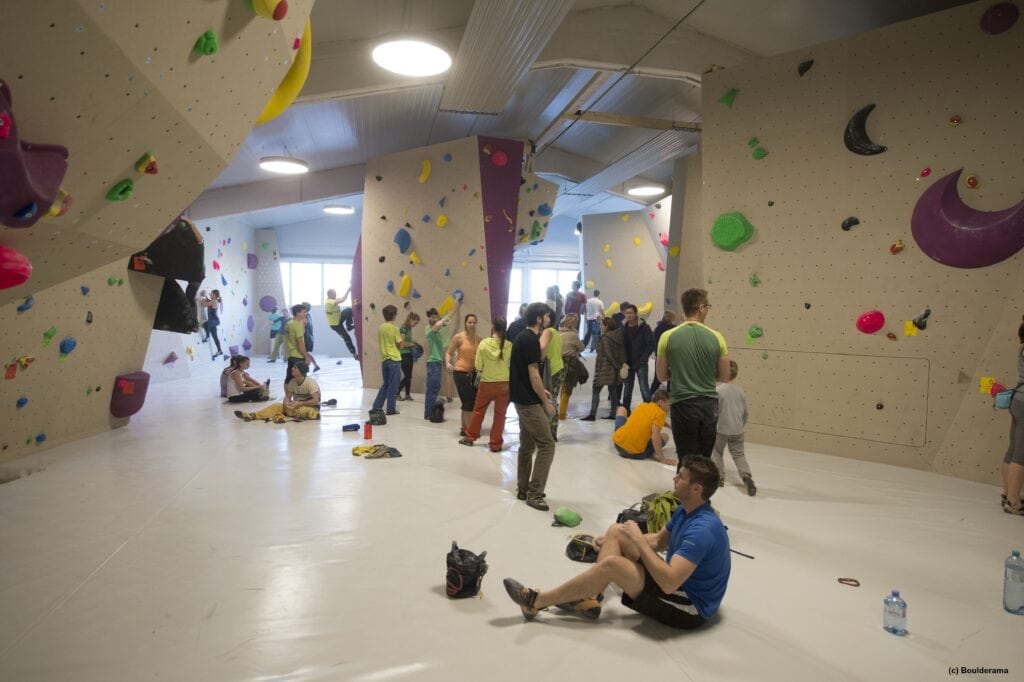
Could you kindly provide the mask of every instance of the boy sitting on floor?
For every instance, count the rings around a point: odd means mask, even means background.
[[[627,417],[626,407],[619,407],[616,412],[615,430],[612,436],[613,443],[620,456],[631,459],[645,459],[653,456],[659,463],[675,465],[678,461],[665,457],[663,450],[669,439],[669,435],[660,431],[664,428],[669,407],[669,394],[663,389],[658,389],[651,397],[651,402],[642,403]]]
[[[271,420],[277,423],[284,423],[289,418],[301,420],[320,420],[320,390],[314,378],[308,377],[309,367],[307,363],[303,361],[294,362],[291,371],[292,378],[285,386],[285,398],[283,403],[275,403],[259,411],[247,413],[240,411],[234,411],[235,416],[247,422],[258,419]]]

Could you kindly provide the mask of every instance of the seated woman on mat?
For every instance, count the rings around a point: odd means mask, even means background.
[[[309,375],[309,366],[305,361],[295,362],[290,371],[292,378],[285,386],[285,398],[283,403],[276,403],[256,412],[234,411],[235,416],[247,422],[255,420],[273,421],[275,423],[283,423],[289,420],[320,420],[321,392],[316,381]]]
[[[229,402],[233,403],[250,402],[261,402],[269,399],[269,379],[264,383],[260,383],[249,375],[246,370],[250,367],[250,359],[243,355],[235,355],[231,357],[229,366],[223,370],[221,377],[222,396],[227,397]]]

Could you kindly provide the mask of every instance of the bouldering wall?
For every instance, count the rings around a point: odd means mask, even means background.
[[[0,157],[4,162],[0,192],[0,247],[22,253],[34,268],[26,282],[0,290],[0,312],[4,320],[0,356],[15,363],[14,379],[4,380],[3,405],[9,405],[12,424],[0,457],[9,458],[127,423],[110,417],[110,391],[116,375],[141,370],[163,279],[127,271],[128,257],[146,247],[226,166],[291,68],[309,57],[294,45],[307,22],[313,0],[291,0],[287,16],[281,22],[257,16],[241,1],[223,0],[199,3],[104,3],[56,0],[45,3],[6,3],[0,28],[5,86],[0,100]],[[228,345],[243,343],[245,335],[230,331],[246,323],[229,309]],[[62,362],[57,347],[69,334],[78,345]],[[16,310],[31,294],[36,306],[20,313]],[[49,346],[42,346],[43,332],[56,328]],[[215,240],[208,238],[207,258],[216,253]],[[21,370],[17,359],[36,357]],[[22,395],[29,380],[34,390]],[[20,396],[29,401],[16,408]]]
[[[253,353],[258,356],[269,356],[272,345],[269,334],[271,323],[268,317],[275,306],[285,312],[291,305],[285,300],[280,268],[277,235],[273,229],[257,229],[251,238],[249,251],[257,257],[256,267],[252,272],[252,286],[250,299],[256,301],[256,308],[252,311],[256,319],[255,330],[252,335]],[[325,331],[330,331],[325,324]]]
[[[414,331],[414,339],[425,346],[425,311],[434,306],[443,314],[453,306],[454,297],[463,296],[462,314],[477,313],[482,330],[488,329],[493,315],[504,315],[517,226],[517,209],[521,180],[522,142],[483,137],[472,137],[373,159],[367,162],[362,236],[356,258],[360,259],[360,329],[364,387],[379,387],[381,379],[379,350],[375,330],[383,321],[380,311],[389,303],[398,307],[397,325],[412,311],[424,320]],[[422,392],[426,373],[422,361],[416,364],[413,387]]]
[[[1005,412],[993,410],[985,378],[1012,384],[1024,285],[1024,138],[1019,123],[1024,104],[1020,64],[1024,63],[1024,22],[983,1],[846,39],[705,75],[702,163],[703,274],[714,308],[707,322],[723,333],[740,368],[739,382],[748,392],[751,410],[749,440],[938,472],[979,481],[996,482],[1010,422]]]
[[[592,295],[595,288],[601,291],[601,298],[607,309],[614,309],[612,305],[626,301],[636,304],[641,315],[653,326],[664,312],[664,262],[666,247],[661,244],[660,235],[667,229],[670,203],[666,200],[637,211],[583,216],[582,240],[583,244],[583,274],[588,296]]]

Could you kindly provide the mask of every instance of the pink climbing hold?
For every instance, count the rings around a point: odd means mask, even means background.
[[[874,334],[885,326],[885,316],[880,310],[871,310],[863,314],[857,319],[856,326],[859,331],[866,334]]]
[[[507,153],[501,150],[495,150],[491,155],[491,160],[494,165],[499,167],[503,167],[507,164],[509,159]]]

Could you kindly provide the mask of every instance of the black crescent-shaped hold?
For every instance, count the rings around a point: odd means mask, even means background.
[[[842,222],[841,227],[843,231],[849,231],[855,226],[861,224],[858,218],[854,216],[850,216]]]
[[[798,75],[802,77],[805,73],[811,69],[814,64],[814,60],[812,59],[800,63],[798,66]]]
[[[875,104],[869,104],[858,111],[852,116],[846,127],[844,135],[844,143],[851,152],[861,155],[876,155],[887,151],[887,147],[875,144],[869,137],[866,131],[866,120],[875,107]]]

